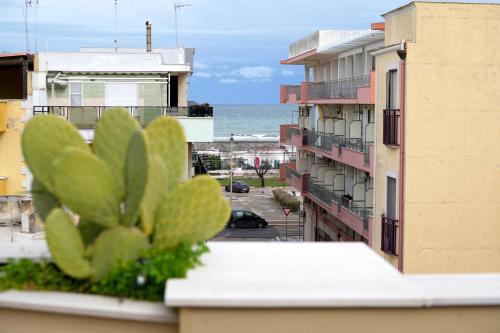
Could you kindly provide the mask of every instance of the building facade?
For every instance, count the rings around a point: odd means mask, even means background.
[[[281,64],[304,66],[304,82],[295,86],[281,86],[280,97],[282,103],[294,103],[299,104],[298,124],[283,125],[280,130],[281,145],[293,145],[297,147],[297,162],[282,166],[282,174],[287,181],[303,193],[306,218],[304,237],[306,241],[339,240],[355,240],[371,244],[373,209],[373,182],[374,112],[373,57],[370,52],[383,46],[384,31],[370,29],[357,31],[320,30],[290,45],[288,59]]]
[[[0,54],[0,198],[12,200],[29,195],[31,184],[31,174],[24,163],[20,144],[22,131],[25,124],[33,115],[54,114],[64,117],[78,128],[81,135],[91,144],[93,139],[96,122],[109,107],[125,107],[144,127],[155,118],[162,116],[175,116],[184,128],[187,140],[185,177],[191,177],[193,173],[191,157],[194,142],[213,142],[213,112],[211,107],[187,104],[188,79],[193,69],[194,49],[184,48],[162,49],[121,49],[83,48],[78,52],[44,52],[34,55],[22,54]],[[13,89],[11,82],[20,82]]]
[[[471,272],[500,272],[500,128],[499,117],[500,29],[500,4],[434,3],[414,2],[383,15],[385,23],[372,25],[372,29],[384,29],[382,45],[369,52],[373,70],[370,85],[372,116],[363,117],[373,123],[373,144],[370,148],[368,169],[355,168],[369,173],[368,190],[364,207],[369,208],[367,199],[372,198],[372,217],[368,218],[367,233],[360,238],[396,267],[406,273]],[[338,220],[351,229],[347,212],[356,212],[354,204],[361,196],[356,187],[359,182],[349,183],[346,171],[339,185],[326,183],[334,191],[327,191],[317,185],[323,175],[310,164],[310,168],[299,158],[294,166],[283,171],[289,183],[305,192],[306,240],[339,240],[316,227],[332,215],[331,210],[337,208],[340,213]],[[281,142],[298,146],[309,159],[323,162],[324,153],[315,150],[310,156],[311,127],[303,126],[299,117],[298,124],[281,126]],[[324,109],[315,99],[309,99],[311,83],[304,83],[299,87],[281,87],[281,102],[303,103],[301,110]],[[302,39],[290,46],[290,58],[283,63],[293,63],[294,59],[311,59],[322,51],[320,30],[317,44]],[[345,131],[345,144],[334,151],[353,151],[347,125],[339,127]],[[353,203],[352,207],[335,193],[348,193],[349,185],[352,189]],[[299,43],[309,49],[296,56],[292,51]],[[314,81],[323,80],[322,72],[314,70]],[[365,143],[369,142],[369,131],[365,130]],[[322,59],[317,59],[316,67],[321,68]],[[333,155],[327,164],[337,161]],[[353,40],[349,40],[343,44],[353,45]],[[334,201],[333,207],[323,204]],[[360,97],[350,96],[352,102]],[[306,64],[306,82],[309,71]],[[340,240],[352,240],[340,236]]]

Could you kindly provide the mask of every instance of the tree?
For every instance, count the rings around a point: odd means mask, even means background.
[[[261,187],[264,188],[265,186],[265,177],[264,177],[271,168],[271,164],[269,163],[268,159],[261,159],[259,156],[258,158],[259,148],[256,148],[255,153],[254,163],[252,167],[255,171],[261,182]],[[260,149],[261,153],[259,153],[263,156],[264,155],[268,155],[269,151],[269,148],[270,147],[266,146]]]

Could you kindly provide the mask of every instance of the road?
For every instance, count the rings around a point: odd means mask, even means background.
[[[214,240],[268,240],[295,241],[299,240],[299,218],[298,214],[290,213],[286,221],[284,212],[279,205],[274,199],[271,188],[264,188],[264,190],[257,188],[251,188],[250,193],[233,193],[232,201],[232,209],[237,209],[248,210],[253,212],[267,220],[270,226],[268,232],[256,233],[256,230],[238,228],[230,232],[224,230],[215,237]],[[228,198],[231,196],[227,193],[222,189],[224,196]],[[301,229],[300,235],[303,234]]]

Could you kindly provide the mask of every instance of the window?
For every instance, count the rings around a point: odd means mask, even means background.
[[[82,106],[83,102],[82,83],[80,82],[71,82],[70,85],[70,105],[73,106]]]
[[[387,95],[386,102],[386,109],[399,109],[399,88],[398,71],[394,69],[387,72],[386,75],[386,91]]]
[[[399,89],[398,70],[391,70],[386,73],[386,109],[384,110],[383,121],[383,143],[389,146],[399,146],[399,137],[398,139],[399,131]]]
[[[386,214],[382,214],[382,225],[381,246],[381,250],[385,253],[393,255],[397,255],[397,234],[398,220],[396,219],[397,207],[397,183],[395,178],[391,177],[387,177],[386,204]]]
[[[237,218],[243,217],[244,213],[241,211],[236,211],[235,213],[235,217],[239,217]]]

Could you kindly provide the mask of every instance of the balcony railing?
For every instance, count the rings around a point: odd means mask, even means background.
[[[64,117],[78,128],[83,129],[94,129],[99,118],[111,107],[105,106],[33,106],[33,116],[45,114],[54,114]],[[163,116],[207,117],[213,117],[213,107],[196,105],[195,106],[183,107],[149,106],[123,106],[133,117],[137,119],[142,126],[146,126],[152,121],[158,117]]]
[[[308,179],[307,182],[307,192],[322,202],[326,205],[329,206],[332,204],[333,200],[333,185],[328,186],[328,187],[317,182],[312,179]],[[327,188],[332,186],[332,189]]]
[[[399,146],[399,140],[398,136],[399,126],[399,109],[385,109],[383,115],[383,144],[390,146]]]
[[[363,223],[363,226],[364,230],[368,230],[368,218],[372,215],[373,209],[370,207],[365,207],[365,206],[364,202],[357,201],[353,201],[349,196],[345,195],[344,194],[341,198],[341,203],[342,207],[343,207],[362,219]]]
[[[322,82],[316,82],[308,84],[308,99],[324,99],[347,98],[357,98],[357,88],[368,87],[370,86],[370,75],[363,75],[365,76],[354,77],[335,80]]]
[[[381,250],[386,253],[392,255],[397,255],[397,234],[398,220],[392,219],[385,216],[385,214],[382,214],[382,227],[381,246]]]
[[[298,127],[291,127],[291,126],[286,128],[286,138],[291,140],[292,136],[296,136],[300,135],[300,131]]]

